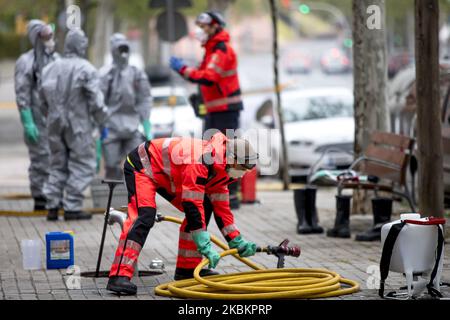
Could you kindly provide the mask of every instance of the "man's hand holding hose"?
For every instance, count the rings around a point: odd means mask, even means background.
[[[192,231],[192,236],[195,243],[199,252],[209,260],[209,266],[214,269],[217,265],[220,259],[220,256],[218,252],[212,248],[211,240],[210,239],[210,234],[206,231],[202,230]]]
[[[242,257],[249,257],[255,255],[257,250],[257,244],[250,241],[248,241],[244,240],[241,235],[239,235],[228,243],[230,249],[238,249],[239,256]]]

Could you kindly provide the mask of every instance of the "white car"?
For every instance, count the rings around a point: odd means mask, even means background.
[[[320,88],[286,92],[282,94],[282,102],[285,121],[285,132],[288,151],[289,171],[289,176],[308,176],[313,165],[324,155],[323,159],[316,169],[343,169],[348,167],[354,160],[352,153],[353,149],[355,124],[353,114],[353,107],[354,101],[353,94],[348,88]],[[326,150],[332,148],[346,151],[335,151],[323,154]]]
[[[194,111],[187,98],[187,92],[184,88],[178,87],[154,87],[151,91],[153,99],[153,105],[150,116],[150,121],[152,128],[152,134],[154,139],[166,137],[178,136],[189,137],[199,137],[202,133],[202,121],[196,117]]]

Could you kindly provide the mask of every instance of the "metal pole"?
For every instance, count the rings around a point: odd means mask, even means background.
[[[114,183],[108,183],[109,189],[109,193],[106,211],[105,215],[103,228],[101,241],[100,246],[97,263],[95,275],[96,278],[100,277],[99,276],[99,272],[101,263],[104,244],[107,226],[107,225],[109,218],[110,207],[111,205],[113,192],[115,187],[118,184]]]
[[[284,119],[282,109],[280,89],[279,80],[279,73],[278,62],[279,58],[278,47],[278,24],[277,26],[278,9],[275,0],[270,0],[272,22],[273,26],[273,45],[274,67],[274,76],[276,99],[277,111],[280,130],[281,136],[282,150],[283,186],[284,190],[288,190],[290,181],[289,174],[289,164],[286,143],[284,127]]]

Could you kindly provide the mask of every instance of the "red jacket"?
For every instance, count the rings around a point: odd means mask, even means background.
[[[224,30],[222,30],[207,41],[205,45],[205,54],[202,63],[198,69],[187,67],[182,68],[180,72],[187,79],[192,82],[200,84],[200,88],[205,106],[208,113],[243,110],[243,106],[237,68],[238,67],[236,54],[233,49],[229,44],[230,38],[229,34]]]
[[[221,133],[216,133],[210,141],[188,138],[169,138],[152,140],[147,151],[139,150],[144,173],[156,183],[158,188],[163,188],[174,199],[170,202],[181,211],[185,212],[186,216],[194,217],[195,223],[193,230],[206,229],[203,204],[206,195],[211,201],[218,226],[225,238],[229,241],[241,234],[234,224],[234,218],[229,205],[229,195],[228,184],[234,181],[226,174],[226,144],[227,138]],[[150,157],[148,162],[145,158],[147,153]]]

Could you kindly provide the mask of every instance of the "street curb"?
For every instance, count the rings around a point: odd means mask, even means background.
[[[42,217],[47,216],[47,212],[46,210],[38,211],[18,211],[4,210],[0,210],[0,217]],[[82,211],[88,212],[94,214],[103,214],[105,213],[105,209],[101,208],[94,208],[92,209],[85,209]],[[58,215],[63,217],[63,211],[61,210]]]

